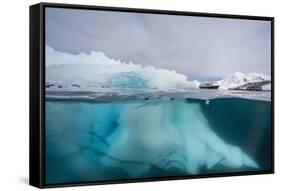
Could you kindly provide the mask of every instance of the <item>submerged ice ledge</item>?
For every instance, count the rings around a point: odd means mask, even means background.
[[[172,102],[145,103],[145,102],[123,104],[125,103],[104,104],[74,103],[66,104],[62,102],[47,102],[46,111],[47,130],[46,134],[47,138],[47,157],[53,159],[57,157],[77,154],[78,158],[72,157],[72,165],[83,161],[83,166],[76,169],[78,173],[93,166],[100,166],[122,170],[131,178],[148,177],[152,176],[150,173],[152,169],[168,170],[173,169],[182,174],[196,174],[201,173],[204,168],[208,173],[222,166],[233,170],[245,167],[255,170],[260,168],[259,164],[237,146],[229,144],[221,138],[213,131],[204,115],[199,104],[195,102],[176,101]],[[94,170],[92,174],[98,174]],[[50,145],[56,145],[52,148]],[[104,176],[110,176],[105,173]],[[64,139],[60,138],[64,135]]]

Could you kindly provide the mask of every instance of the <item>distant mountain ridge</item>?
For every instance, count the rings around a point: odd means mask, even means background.
[[[219,89],[226,89],[224,90],[230,89],[234,89],[242,86],[248,84],[252,84],[258,82],[269,82],[264,85],[269,84],[271,80],[271,76],[266,74],[258,73],[247,73],[235,72],[235,73],[228,75],[224,78],[223,79],[216,82],[219,86]],[[259,85],[263,85],[262,83]]]

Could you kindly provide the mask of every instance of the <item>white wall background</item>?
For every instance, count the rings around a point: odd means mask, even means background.
[[[0,12],[0,85],[0,149],[0,190],[11,190],[15,191],[20,190],[38,190],[28,185],[28,118],[29,96],[28,98],[29,86],[28,82],[29,70],[29,5],[40,2],[36,0],[10,0],[8,1],[1,1]],[[214,0],[210,1],[206,0],[121,0],[53,0],[56,2],[96,5],[161,9],[201,12],[271,16],[275,16],[275,57],[276,91],[275,114],[276,118],[275,127],[276,146],[275,150],[276,172],[274,175],[263,175],[221,178],[199,179],[145,183],[122,184],[99,186],[90,186],[56,189],[53,190],[97,190],[101,191],[106,190],[120,190],[124,191],[129,190],[202,190],[226,190],[230,191],[235,190],[268,190],[266,189],[278,190],[277,187],[281,187],[280,144],[281,146],[280,132],[279,128],[281,124],[280,113],[280,102],[281,90],[279,84],[281,80],[281,68],[279,64],[279,56],[281,43],[279,35],[281,34],[281,14],[279,1],[275,0],[257,0],[253,1],[249,0]]]

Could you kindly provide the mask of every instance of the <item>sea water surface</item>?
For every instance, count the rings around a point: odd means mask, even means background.
[[[213,90],[193,90],[182,92],[143,92],[123,94],[119,91],[113,92],[46,92],[46,130],[46,161],[46,184],[51,184],[93,181],[116,180],[193,175],[236,172],[262,171],[271,169],[271,109],[270,92],[223,91]]]

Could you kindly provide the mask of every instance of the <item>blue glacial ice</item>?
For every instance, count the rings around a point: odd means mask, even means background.
[[[149,88],[149,81],[142,78],[140,74],[136,72],[122,72],[112,76],[112,77],[108,79],[105,86],[109,87],[122,88],[143,88],[141,89]]]

